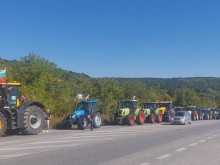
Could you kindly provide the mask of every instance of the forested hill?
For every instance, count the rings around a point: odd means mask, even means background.
[[[189,78],[115,78],[118,80],[123,84],[129,81],[139,81],[147,85],[145,86],[148,87],[153,87],[161,89],[166,89],[170,91],[171,90],[172,91],[178,88],[184,88],[182,87],[193,89],[197,92],[200,93],[208,93],[209,91],[209,89],[220,91],[220,78],[214,77],[191,77]]]
[[[56,116],[64,116],[72,111],[77,100],[77,94],[82,93],[84,97],[88,94],[90,94],[91,99],[97,99],[99,102],[99,109],[108,116],[116,110],[118,100],[127,99],[131,99],[134,95],[141,102],[171,100],[178,106],[195,105],[200,108],[211,107],[220,107],[220,78],[208,77],[210,78],[173,78],[169,79],[155,78],[92,78],[85,74],[81,74],[71,71],[67,71],[60,68],[55,64],[45,59],[30,53],[30,55],[23,57],[19,60],[15,60],[11,61],[0,58],[0,69],[7,68],[7,78],[11,81],[17,81],[22,83],[21,93],[27,97],[27,100],[38,100],[45,104],[52,112]]]

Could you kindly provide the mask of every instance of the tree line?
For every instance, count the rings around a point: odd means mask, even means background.
[[[56,117],[62,117],[72,112],[75,106],[78,101],[77,96],[80,93],[84,95],[90,94],[90,98],[98,100],[98,107],[108,119],[112,113],[116,111],[118,100],[131,99],[134,95],[141,102],[169,101],[173,101],[176,106],[182,106],[193,105],[199,108],[206,108],[211,107],[216,108],[220,108],[220,78],[210,77],[180,78],[172,78],[168,79],[156,78],[92,78],[87,75],[61,69],[55,64],[41,57],[32,53],[27,56],[23,57],[19,60],[9,60],[0,58],[0,69],[7,68],[7,78],[11,81],[21,82],[23,85],[21,89],[21,95],[25,95],[28,100],[36,100],[42,102],[47,108],[51,109],[52,114]]]

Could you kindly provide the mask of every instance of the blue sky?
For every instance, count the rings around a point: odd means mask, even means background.
[[[18,0],[0,0],[0,57],[11,60],[16,59],[18,60],[32,52],[57,64],[60,68],[76,72],[88,74],[93,77],[160,77],[165,78],[180,77],[209,76],[220,77],[220,1],[216,0]]]

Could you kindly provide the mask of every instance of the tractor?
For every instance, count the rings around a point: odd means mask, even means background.
[[[143,108],[142,108],[144,112],[146,118],[146,122],[154,123],[155,121],[159,123],[163,122],[162,121],[162,115],[165,109],[164,107],[159,107],[159,103],[157,102],[147,102],[143,103]]]
[[[163,113],[163,117],[162,121],[166,122],[170,122],[171,120],[171,118],[174,113],[174,106],[172,102],[172,101],[168,102],[159,102],[159,107],[162,108],[163,106],[164,110]]]
[[[66,129],[71,129],[72,127],[72,125],[77,125],[78,129],[83,130],[85,129],[90,122],[90,113],[93,109],[94,115],[94,122],[93,124],[94,128],[98,128],[101,127],[102,121],[102,119],[101,112],[97,110],[96,106],[97,102],[98,101],[93,101],[88,100],[90,101],[79,101],[75,109],[72,114],[66,116],[63,121],[63,128]]]
[[[145,120],[145,115],[143,111],[141,110],[141,106],[138,105],[138,100],[124,100],[118,103],[118,109],[116,113],[114,113],[111,120],[115,123],[126,124],[130,126],[132,126],[135,122],[139,125],[143,125]]]
[[[0,136],[2,136],[6,134],[6,132],[19,131],[23,132],[25,134],[31,135],[35,135],[39,133],[43,128],[45,125],[45,114],[42,109],[46,107],[41,103],[37,101],[33,101],[25,102],[21,103],[20,97],[19,94],[19,87],[21,87],[21,83],[14,82],[9,82],[9,84],[12,88],[10,91],[8,99],[9,107],[5,108],[3,104],[2,95],[2,90],[0,90]],[[0,89],[3,84],[4,83],[0,83]]]

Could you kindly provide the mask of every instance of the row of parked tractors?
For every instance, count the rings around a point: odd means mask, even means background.
[[[159,123],[163,121],[168,122],[170,121],[173,114],[177,111],[191,111],[192,120],[213,119],[219,119],[218,115],[218,111],[214,109],[207,109],[197,110],[196,107],[177,107],[175,108],[172,102],[146,102],[139,105],[138,100],[133,99],[131,100],[124,100],[119,102],[117,111],[112,115],[111,120],[111,124],[121,124],[132,125],[136,123],[141,126],[145,122],[153,123],[157,122]],[[41,102],[35,101],[21,102],[20,97],[19,91],[20,83],[14,82],[16,83],[8,83],[12,88],[9,95],[8,99],[9,107],[5,108],[2,103],[2,94],[0,89],[0,136],[4,136],[6,132],[16,131],[23,132],[23,134],[27,134],[32,135],[37,134],[42,131],[45,124],[45,114],[43,110],[45,107]],[[97,101],[85,100],[87,101],[79,101],[75,109],[72,114],[68,115],[63,119],[62,126],[66,129],[70,129],[73,125],[77,125],[79,129],[84,130],[91,121],[91,111],[93,118],[93,124],[94,128],[99,128],[102,124],[102,113],[96,108]]]
[[[219,111],[215,109],[198,109],[194,106],[180,107],[174,107],[173,102],[146,102],[142,104],[138,104],[138,100],[132,99],[134,100],[127,100],[119,101],[117,110],[112,116],[110,120],[112,124],[124,124],[130,126],[134,124],[142,125],[146,122],[151,123],[158,122],[156,123],[166,122],[170,122],[172,117],[176,112],[181,111],[190,111],[192,121],[193,120],[202,120],[219,119],[220,115]],[[80,101],[77,105],[75,111],[71,114],[64,118],[63,123],[63,128],[70,129],[72,125],[76,125],[82,130],[86,128],[90,121],[89,117],[91,110],[94,112],[94,128],[98,128],[102,125],[102,120],[101,111],[97,111],[96,105],[97,101]]]

